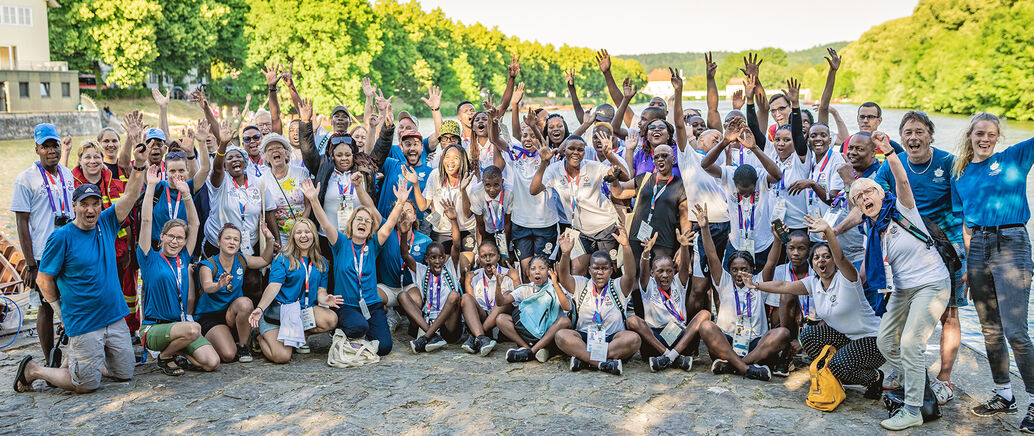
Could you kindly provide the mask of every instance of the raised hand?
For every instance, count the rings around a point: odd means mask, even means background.
[[[694,206],[694,213],[697,219],[697,223],[702,230],[708,226],[708,220],[707,207],[706,203],[702,203]]]
[[[147,171],[146,178],[146,183],[148,187],[153,187],[160,183],[161,179],[160,170],[157,165],[150,165]]]
[[[684,82],[681,76],[681,71],[676,68],[669,67],[669,72],[671,76],[671,82],[675,92],[678,93],[682,91]]]
[[[637,146],[641,143],[641,136],[638,130],[629,129],[628,134],[625,141],[626,147],[626,151],[634,151]]]
[[[632,82],[631,78],[625,77],[622,83],[622,94],[624,98],[629,99],[635,96],[637,92],[637,88]]]
[[[596,54],[596,60],[602,73],[606,73],[610,71],[611,65],[611,59],[609,53],[604,49],[600,49]]]
[[[233,138],[233,132],[232,125],[230,120],[223,120],[220,126],[219,135],[217,138],[220,144],[227,143]]]
[[[616,241],[622,246],[627,246],[629,243],[627,233],[623,226],[617,226],[616,231],[612,235]]]
[[[333,308],[340,308],[344,301],[342,296],[339,295],[326,293],[318,296],[318,300],[319,304]]]
[[[724,136],[727,143],[732,143],[740,139],[743,132],[748,131],[746,124],[742,118],[736,117],[729,122],[725,129]]]
[[[373,85],[369,77],[363,77],[361,81],[362,91],[363,89],[364,94],[368,99],[376,97],[376,89]]]
[[[488,93],[485,99],[482,100],[482,105],[484,110],[491,120],[495,120],[501,115],[494,104],[494,98],[492,94]]]
[[[301,98],[299,102],[298,113],[299,111],[299,117],[302,122],[307,123],[312,122],[313,110],[312,99]]]
[[[783,93],[793,105],[799,106],[799,96],[800,82],[793,78],[786,79],[787,89],[782,90]]]
[[[466,190],[473,178],[473,173],[469,173],[461,179],[460,186],[459,184],[460,189]]]
[[[140,143],[135,146],[133,153],[134,159],[134,164],[141,163],[147,163],[147,157],[146,146],[142,143]]]
[[[831,226],[826,221],[821,218],[814,217],[810,215],[805,215],[804,218],[805,223],[808,227],[810,233],[824,233],[831,230]]]
[[[364,174],[360,171],[353,171],[350,176],[350,182],[354,187],[358,188],[362,188],[365,182]]]
[[[142,115],[137,109],[123,116],[122,127],[126,132],[127,136],[126,140],[131,143],[138,142],[142,140],[141,134],[143,130]]]
[[[429,96],[426,98],[421,97],[421,99],[432,111],[440,109],[441,99],[442,93],[438,86],[433,85],[428,89]]]
[[[171,86],[164,95],[158,88],[151,88],[152,97],[156,104],[161,107],[167,107],[169,103],[170,99],[169,97],[171,93]]]
[[[676,229],[677,240],[681,246],[691,246],[696,236],[697,232],[690,228],[684,231],[681,229]],[[656,240],[656,234],[655,237]]]
[[[754,95],[756,90],[757,84],[757,76],[751,75],[745,76],[744,85],[745,100],[749,102],[753,103],[754,99]]]
[[[285,84],[289,88],[294,89],[293,74],[293,58],[289,57],[289,65],[287,69],[282,70],[281,78]]]
[[[804,178],[797,181],[792,184],[787,188],[787,192],[791,195],[796,195],[801,192],[807,189],[813,188],[815,181],[808,178]]]
[[[67,156],[70,152],[72,147],[72,140],[71,136],[64,136],[61,141],[61,146],[63,155]]]
[[[749,273],[741,273],[740,277],[743,282],[745,287],[750,289],[757,290],[758,288],[757,284],[753,282],[753,276]]]
[[[446,217],[450,220],[454,220],[457,218],[457,214],[456,210],[455,205],[451,200],[447,199],[443,199],[442,202],[443,212]]]
[[[314,186],[312,180],[308,178],[306,178],[301,181],[299,189],[300,189],[304,197],[309,200],[310,204],[314,204],[317,202],[319,193],[319,186],[318,184]]]
[[[831,71],[837,71],[841,65],[842,59],[838,54],[835,49],[831,48],[826,48],[829,56],[824,58],[829,65]]]
[[[523,98],[525,93],[525,85],[523,82],[519,82],[515,88],[512,95],[512,101],[514,106],[517,106]]]
[[[572,68],[571,70],[565,70],[563,73],[565,79],[568,86],[574,86],[574,76],[575,72]]]
[[[553,157],[554,153],[552,149],[548,145],[544,145],[539,149],[539,153],[540,160],[543,165],[549,165]]]
[[[599,140],[606,154],[608,155],[612,153],[614,149],[612,135],[611,135],[603,130],[600,130],[595,133],[595,137]]]
[[[537,116],[533,110],[529,109],[527,114],[523,120],[526,126],[528,126],[534,129],[538,129],[539,120]]]
[[[273,234],[268,227],[265,222],[266,221],[262,221],[260,227],[262,233],[264,237],[268,240],[270,240],[274,238]]]
[[[646,241],[643,242],[643,249],[644,257],[648,253],[650,253],[655,244],[659,237],[659,233],[654,233],[653,236]]]
[[[406,181],[399,181],[393,189],[393,193],[394,193],[397,199],[408,199],[412,190],[414,186],[419,186],[414,183],[409,183]]]
[[[565,232],[560,236],[557,242],[558,246],[562,253],[570,253],[573,247],[575,240],[569,233]]]
[[[756,151],[757,147],[753,133],[749,128],[744,128],[741,136],[739,141],[740,141],[742,147],[747,149]]]
[[[744,64],[744,68],[740,69],[745,76],[752,76],[757,77],[759,74],[759,68],[763,61],[758,59],[757,53],[748,53],[748,55],[743,58]]]
[[[195,90],[190,96],[190,100],[196,103],[204,110],[208,110],[208,103],[206,94],[205,90],[203,86],[198,86]],[[152,96],[154,95],[152,91]]]
[[[890,143],[890,139],[888,135],[881,131],[877,131],[872,134],[872,140],[877,146],[879,151],[885,155],[889,155],[893,154],[893,148]]]
[[[404,165],[400,168],[402,169],[402,174],[404,179],[411,184],[417,184],[419,181],[417,173],[414,170],[410,169],[408,165]]]
[[[741,108],[744,104],[744,90],[736,90],[732,96],[732,104],[734,108]]]
[[[717,69],[717,64],[713,60],[713,55],[710,51],[705,54],[705,63],[707,78],[710,79],[714,79]]]
[[[224,272],[220,275],[218,280],[217,283],[219,289],[223,288],[230,284],[233,278],[229,273]]]
[[[189,194],[191,192],[189,186],[186,181],[182,176],[179,176],[174,178],[174,179],[170,181],[175,189],[179,192]]]
[[[520,58],[520,54],[511,56],[511,61],[508,67],[508,73],[510,78],[515,78],[520,71],[520,64],[519,62]]]
[[[271,60],[267,62],[265,69],[261,70],[262,74],[266,77],[267,87],[271,88],[277,85],[281,78],[283,71],[283,66],[274,62]]]

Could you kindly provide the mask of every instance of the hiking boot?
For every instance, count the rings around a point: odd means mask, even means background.
[[[772,373],[769,367],[765,365],[750,365],[745,372],[744,377],[751,379],[759,380],[764,381],[770,381]]]
[[[253,360],[252,354],[250,348],[247,346],[242,344],[238,344],[237,349],[237,361],[244,363],[252,362]]]
[[[544,363],[548,361],[551,356],[550,352],[547,348],[543,348],[538,351],[534,353],[534,356],[537,361]]]
[[[411,349],[415,353],[422,353],[427,351],[426,348],[428,341],[425,336],[420,336],[410,342]]]
[[[670,366],[671,362],[669,358],[663,355],[659,356],[649,358],[649,366],[651,372],[658,372],[668,368]]]
[[[478,352],[478,345],[474,336],[468,334],[466,341],[461,345],[461,349],[471,354],[474,354]]]
[[[477,337],[477,341],[478,353],[482,356],[488,356],[494,348],[496,346],[497,342],[485,335],[480,335],[482,336]]]
[[[622,364],[621,360],[617,359],[613,359],[599,363],[599,370],[605,372],[615,375],[622,375]]]
[[[891,417],[882,421],[880,423],[883,428],[894,431],[904,430],[905,429],[922,425],[924,421],[921,414],[913,414],[907,411],[905,407],[901,407],[895,411]]]
[[[937,400],[938,405],[943,405],[955,398],[952,385],[948,382],[945,382],[935,379],[931,381],[931,387]]]
[[[990,399],[981,404],[972,408],[971,411],[974,415],[982,417],[989,417],[999,413],[1017,413],[1017,408],[1015,398],[1012,400],[1007,400],[998,394],[996,392]]]
[[[876,400],[881,398],[882,394],[882,389],[884,377],[884,374],[881,370],[877,369],[878,376],[876,380],[866,387],[866,390],[863,396],[868,399],[872,399]]]
[[[678,368],[684,371],[690,371],[692,367],[694,359],[692,356],[688,356],[678,355],[672,363],[670,367]]]
[[[722,359],[715,359],[712,364],[711,370],[713,374],[717,375],[726,374],[730,374],[735,373],[735,371],[731,364],[727,361]]]
[[[575,372],[579,371],[583,369],[587,369],[590,367],[587,363],[580,360],[574,357],[571,357],[570,366],[570,371]]]
[[[526,348],[512,348],[507,351],[506,356],[506,360],[511,363],[526,362],[531,360],[532,356],[531,350]]]
[[[447,345],[447,342],[436,332],[427,342],[425,347],[428,352],[434,351],[443,347]]]
[[[310,354],[311,352],[311,348],[307,344],[301,346],[296,349],[297,353],[302,354]]]
[[[1028,410],[1026,415],[1019,425],[1021,431],[1027,433],[1034,433],[1034,404],[1028,405]]]
[[[895,371],[897,370],[891,370],[890,374],[886,374],[882,383],[882,389],[887,390],[894,390],[900,388],[902,385],[902,376]]]
[[[788,377],[790,373],[790,366],[789,362],[780,362],[773,365],[772,370],[772,374],[776,376],[784,377]]]

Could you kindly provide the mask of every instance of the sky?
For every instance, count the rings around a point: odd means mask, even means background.
[[[505,34],[546,44],[604,48],[613,54],[633,54],[669,52],[735,51],[771,47],[792,50],[804,49],[830,42],[856,39],[871,27],[889,20],[911,15],[919,0],[798,0],[794,1],[732,0],[703,2],[695,0],[670,1],[560,0],[526,0],[514,2],[503,2],[496,0],[420,0],[421,7],[429,11],[439,7],[452,19],[468,24],[479,22],[489,28],[496,27]],[[792,4],[794,25],[783,14],[786,4]],[[649,45],[643,33],[651,33]],[[780,27],[778,32],[770,32],[776,24]],[[607,30],[597,24],[607,22]],[[629,5],[644,4],[640,9]]]

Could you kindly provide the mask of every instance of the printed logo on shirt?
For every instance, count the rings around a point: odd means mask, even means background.
[[[1001,171],[1000,164],[998,161],[994,161],[989,167],[990,171],[989,170],[988,176],[994,176],[998,175]]]
[[[548,242],[544,245],[543,252],[546,254],[551,254],[553,250],[553,244],[549,242]]]
[[[936,168],[934,172],[935,179],[936,178],[942,178],[944,174],[944,172],[942,168]]]

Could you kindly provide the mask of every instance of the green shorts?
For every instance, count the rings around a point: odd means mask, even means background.
[[[144,325],[141,330],[144,344],[146,348],[153,351],[160,352],[166,348],[171,342],[171,330],[176,323],[164,323],[156,324]],[[185,352],[192,355],[198,349],[206,345],[210,345],[210,343],[204,336],[200,336],[184,348]]]

